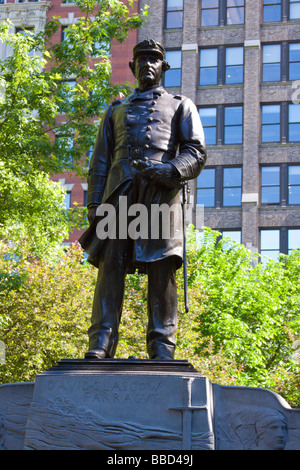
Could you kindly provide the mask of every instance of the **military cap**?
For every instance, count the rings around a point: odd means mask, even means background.
[[[159,56],[163,61],[165,57],[165,51],[162,45],[152,39],[146,39],[135,46],[133,50],[133,58],[135,59],[140,55],[146,53],[155,54]]]

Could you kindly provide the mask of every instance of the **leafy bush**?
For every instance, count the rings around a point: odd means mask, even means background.
[[[265,266],[257,263],[257,255],[251,253],[243,246],[227,240],[218,241],[219,234],[209,229],[205,230],[200,245],[195,231],[190,229],[188,241],[188,263],[189,313],[184,312],[182,270],[178,270],[177,281],[178,289],[179,325],[177,335],[176,359],[186,359],[212,382],[227,385],[242,385],[267,388],[280,394],[293,406],[300,407],[299,376],[299,365],[292,360],[295,341],[299,336],[299,289],[300,253],[296,251],[288,256],[282,256],[278,263],[272,262]],[[88,346],[87,332],[90,320],[97,270],[83,261],[83,253],[77,245],[72,246],[66,253],[62,252],[51,265],[47,262],[29,262],[27,258],[15,259],[6,245],[0,245],[0,338],[6,345],[6,362],[0,365],[0,382],[34,381],[36,374],[50,367],[54,362],[64,358],[83,358]],[[146,347],[147,311],[147,277],[135,274],[127,276],[123,313],[120,329],[120,339],[116,357],[136,356],[140,358],[147,358]]]

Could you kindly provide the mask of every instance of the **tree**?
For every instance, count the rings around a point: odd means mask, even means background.
[[[84,178],[86,174],[86,153],[94,143],[102,111],[115,96],[129,92],[129,85],[113,85],[111,81],[111,68],[107,47],[113,39],[121,42],[125,40],[129,30],[138,28],[146,11],[139,15],[130,13],[130,9],[123,2],[116,0],[78,0],[83,15],[65,30],[65,40],[55,45],[52,39],[60,24],[58,17],[47,23],[44,30],[37,32],[28,31],[24,34],[13,34],[9,32],[9,20],[0,24],[0,41],[11,48],[12,53],[0,63],[0,144],[1,148],[0,165],[1,172],[0,185],[0,237],[15,241],[19,239],[19,231],[31,243],[33,252],[39,255],[62,240],[74,219],[63,207],[63,191],[58,184],[50,181],[49,176],[66,171],[74,171]],[[84,222],[84,210],[75,220]],[[134,5],[130,0],[129,7]]]
[[[281,255],[278,262],[271,260],[266,264],[259,263],[259,255],[252,253],[243,246],[228,239],[218,241],[219,233],[206,228],[200,247],[190,252],[193,268],[190,272],[189,282],[192,287],[196,285],[201,286],[201,294],[199,298],[202,308],[196,316],[197,330],[202,338],[212,338],[214,354],[222,350],[228,359],[234,359],[240,370],[236,378],[239,384],[260,386],[273,389],[276,375],[283,373],[299,382],[299,367],[293,360],[295,340],[299,339],[300,331],[300,297],[299,286],[300,264],[300,250],[296,250],[290,255]],[[200,356],[206,343],[202,342],[195,349]]]

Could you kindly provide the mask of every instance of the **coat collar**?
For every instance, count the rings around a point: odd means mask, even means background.
[[[163,87],[154,87],[148,90],[142,91],[137,88],[135,89],[133,94],[129,97],[129,100],[132,101],[138,99],[146,100],[149,99],[153,99],[155,95],[162,95],[165,91]]]

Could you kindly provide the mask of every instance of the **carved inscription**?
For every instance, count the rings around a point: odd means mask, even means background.
[[[128,382],[116,380],[111,382],[103,380],[101,382],[96,380],[80,380],[80,382],[75,380],[65,378],[63,381],[51,380],[48,381],[48,390],[57,392],[58,393],[79,393],[82,398],[86,400],[95,400],[99,402],[112,404],[121,403],[144,403],[157,404],[161,399],[161,382],[143,381],[136,380]]]

